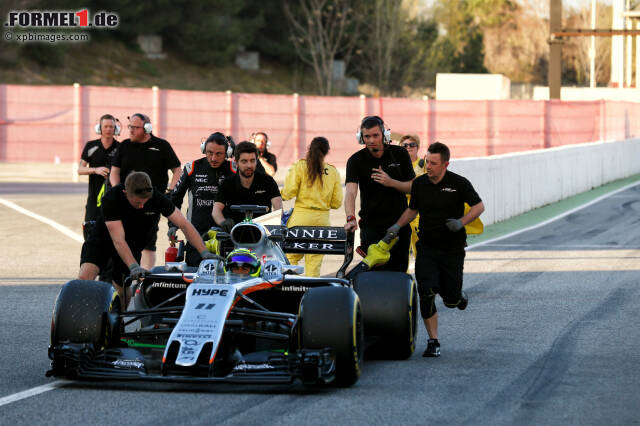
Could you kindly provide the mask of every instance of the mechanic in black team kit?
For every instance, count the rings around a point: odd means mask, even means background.
[[[150,177],[145,173],[134,171],[128,175],[124,185],[119,184],[107,191],[102,201],[102,216],[86,242],[82,245],[79,279],[94,280],[110,258],[113,262],[113,284],[123,297],[123,285],[125,277],[130,275],[134,279],[139,279],[148,271],[139,264],[142,251],[154,234],[160,214],[164,215],[181,229],[192,246],[199,251],[202,258],[216,258],[206,248],[196,229],[168,199],[157,188],[153,188]]]
[[[189,191],[189,204],[187,217],[201,235],[215,225],[212,215],[212,209],[221,184],[225,179],[236,174],[228,160],[231,156],[235,145],[232,139],[219,132],[214,132],[201,145],[201,150],[205,156],[191,163],[187,163],[184,167],[181,175],[174,189],[169,195],[172,202],[180,209],[185,195]],[[190,266],[198,266],[201,260],[200,253],[190,244],[186,245],[186,263]],[[177,227],[170,222],[168,234],[170,239],[175,238]]]
[[[416,178],[412,185],[410,205],[391,228],[387,232],[395,234],[419,214],[419,236],[415,266],[415,273],[420,301],[420,310],[429,336],[429,340],[423,357],[436,357],[440,355],[440,345],[438,341],[438,316],[435,304],[435,295],[439,293],[446,307],[464,310],[468,303],[468,298],[462,290],[466,239],[465,226],[479,217],[484,210],[484,205],[472,185],[466,178],[447,170],[449,164],[450,152],[447,146],[437,141],[429,146],[426,158],[426,167],[427,173]],[[467,214],[463,214],[465,202],[471,207]]]
[[[152,134],[152,124],[145,114],[136,113],[129,118],[130,122],[129,126],[130,138],[122,142],[114,158],[110,179],[112,186],[125,181],[128,174],[135,170],[145,172],[150,176],[153,186],[164,194],[168,189],[172,191],[181,173],[180,162],[169,142]],[[157,234],[158,227],[156,223],[156,232],[153,239],[149,241],[143,252],[141,265],[148,269],[155,265],[155,258]],[[173,177],[168,187],[168,170],[172,171]]]
[[[244,220],[244,212],[231,212],[229,207],[233,205],[248,204],[266,206],[275,210],[282,209],[282,199],[277,184],[273,178],[267,174],[255,173],[258,156],[257,148],[253,143],[245,141],[238,144],[235,150],[235,158],[237,166],[237,174],[224,180],[221,186],[212,211],[213,219],[224,231],[229,232],[235,224]],[[254,217],[259,217],[258,213]]]
[[[359,143],[366,146],[351,156],[347,162],[346,173],[345,209],[346,217],[345,231],[355,231],[358,227],[358,222],[355,216],[356,196],[361,189],[360,229],[361,248],[366,252],[369,245],[379,242],[385,235],[387,230],[407,207],[407,198],[405,194],[410,192],[412,182],[415,176],[410,157],[403,147],[390,145],[391,140],[390,131],[385,128],[383,120],[377,116],[367,116],[362,120],[360,128],[356,135]],[[408,267],[409,248],[411,232],[410,227],[404,225],[399,233],[399,240],[391,250],[389,262],[375,269],[406,272]]]
[[[96,132],[101,138],[89,141],[85,144],[77,171],[79,175],[89,175],[88,193],[83,226],[84,239],[86,240],[90,230],[94,225],[100,214],[100,200],[105,191],[110,187],[109,182],[109,176],[112,159],[120,143],[113,137],[120,134],[120,126],[116,118],[109,114],[104,114],[94,128]]]

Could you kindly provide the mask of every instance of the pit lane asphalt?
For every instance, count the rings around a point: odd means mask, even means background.
[[[0,407],[2,424],[103,424],[123,421],[130,424],[384,424],[433,423],[456,424],[636,424],[640,416],[640,320],[637,307],[640,302],[640,187],[634,186],[544,226],[481,246],[482,239],[474,239],[465,264],[465,286],[471,299],[467,311],[448,310],[439,303],[442,357],[435,359],[421,358],[427,336],[420,324],[417,351],[408,361],[366,361],[361,379],[353,388],[310,391],[297,384],[286,386],[199,386],[175,384],[73,382],[53,390]],[[0,338],[4,344],[0,356],[0,398],[53,381],[44,377],[51,310],[60,285],[76,274],[80,244],[43,224],[0,205],[0,227],[4,248],[0,270]],[[2,197],[76,230],[81,219],[84,195],[66,194],[9,194]],[[488,236],[526,226],[521,217],[487,229]],[[612,185],[599,192],[615,189]]]

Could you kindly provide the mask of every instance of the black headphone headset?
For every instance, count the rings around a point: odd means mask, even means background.
[[[144,132],[149,135],[152,131],[152,125],[150,120],[149,117],[144,114],[140,113],[136,113],[131,116],[126,118],[130,120],[131,120],[132,117],[136,117],[140,118],[143,122],[143,126]]]
[[[201,142],[200,149],[203,154],[206,154],[206,145],[211,142],[216,143],[220,140],[219,136],[223,137],[223,141],[225,148],[225,159],[228,159],[232,157],[235,149],[235,143],[231,136],[226,136],[220,132],[216,132],[211,134],[208,138]]]
[[[112,120],[113,120],[115,124],[114,129],[114,135],[116,136],[120,135],[121,130],[120,121],[116,118],[110,114],[104,114],[100,119],[98,123],[94,126],[95,133],[100,135],[102,134],[101,121],[105,119]]]
[[[391,132],[389,129],[385,129],[384,123],[382,119],[378,116],[368,116],[364,117],[358,130],[356,134],[357,139],[359,144],[365,144],[365,143],[362,137],[362,129],[365,122],[370,120],[374,120],[378,125],[383,135],[383,143],[390,144],[392,140],[391,137]]]

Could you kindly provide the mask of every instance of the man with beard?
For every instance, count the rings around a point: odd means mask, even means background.
[[[244,213],[231,211],[229,206],[245,204],[267,206],[271,212],[271,206],[275,210],[282,209],[282,199],[277,184],[273,178],[267,174],[255,173],[258,157],[258,151],[255,145],[246,141],[238,144],[235,151],[235,158],[237,166],[237,174],[224,180],[219,190],[212,212],[213,219],[225,232],[229,232],[235,224],[244,220]],[[261,216],[257,213],[254,217]]]
[[[201,235],[215,225],[211,213],[221,183],[235,173],[228,158],[232,155],[234,143],[232,139],[219,132],[214,132],[201,145],[201,151],[205,156],[184,166],[182,174],[173,192],[168,196],[178,209],[180,209],[185,195],[189,191],[189,204],[187,217]],[[201,260],[200,253],[190,244],[186,245],[186,263],[190,266],[198,266]],[[169,222],[168,238],[173,239],[176,235],[177,227]]]

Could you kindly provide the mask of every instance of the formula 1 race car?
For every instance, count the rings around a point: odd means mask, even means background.
[[[155,268],[139,282],[132,284],[133,294],[126,310],[122,311],[120,297],[110,284],[97,281],[71,280],[63,286],[56,301],[52,320],[49,356],[52,361],[48,376],[95,379],[99,378],[174,381],[289,383],[298,378],[306,385],[336,384],[350,387],[360,376],[364,352],[384,350],[385,358],[406,359],[414,352],[416,327],[416,285],[409,274],[384,271],[362,272],[366,267],[345,272],[353,257],[353,236],[340,227],[287,227],[262,225],[251,220],[251,213],[265,209],[260,206],[232,206],[247,212],[247,220],[234,226],[230,233],[215,232],[217,259],[204,259],[196,270],[179,261]],[[336,277],[311,278],[298,275],[304,268],[288,264],[286,252],[342,254],[345,260]]]

